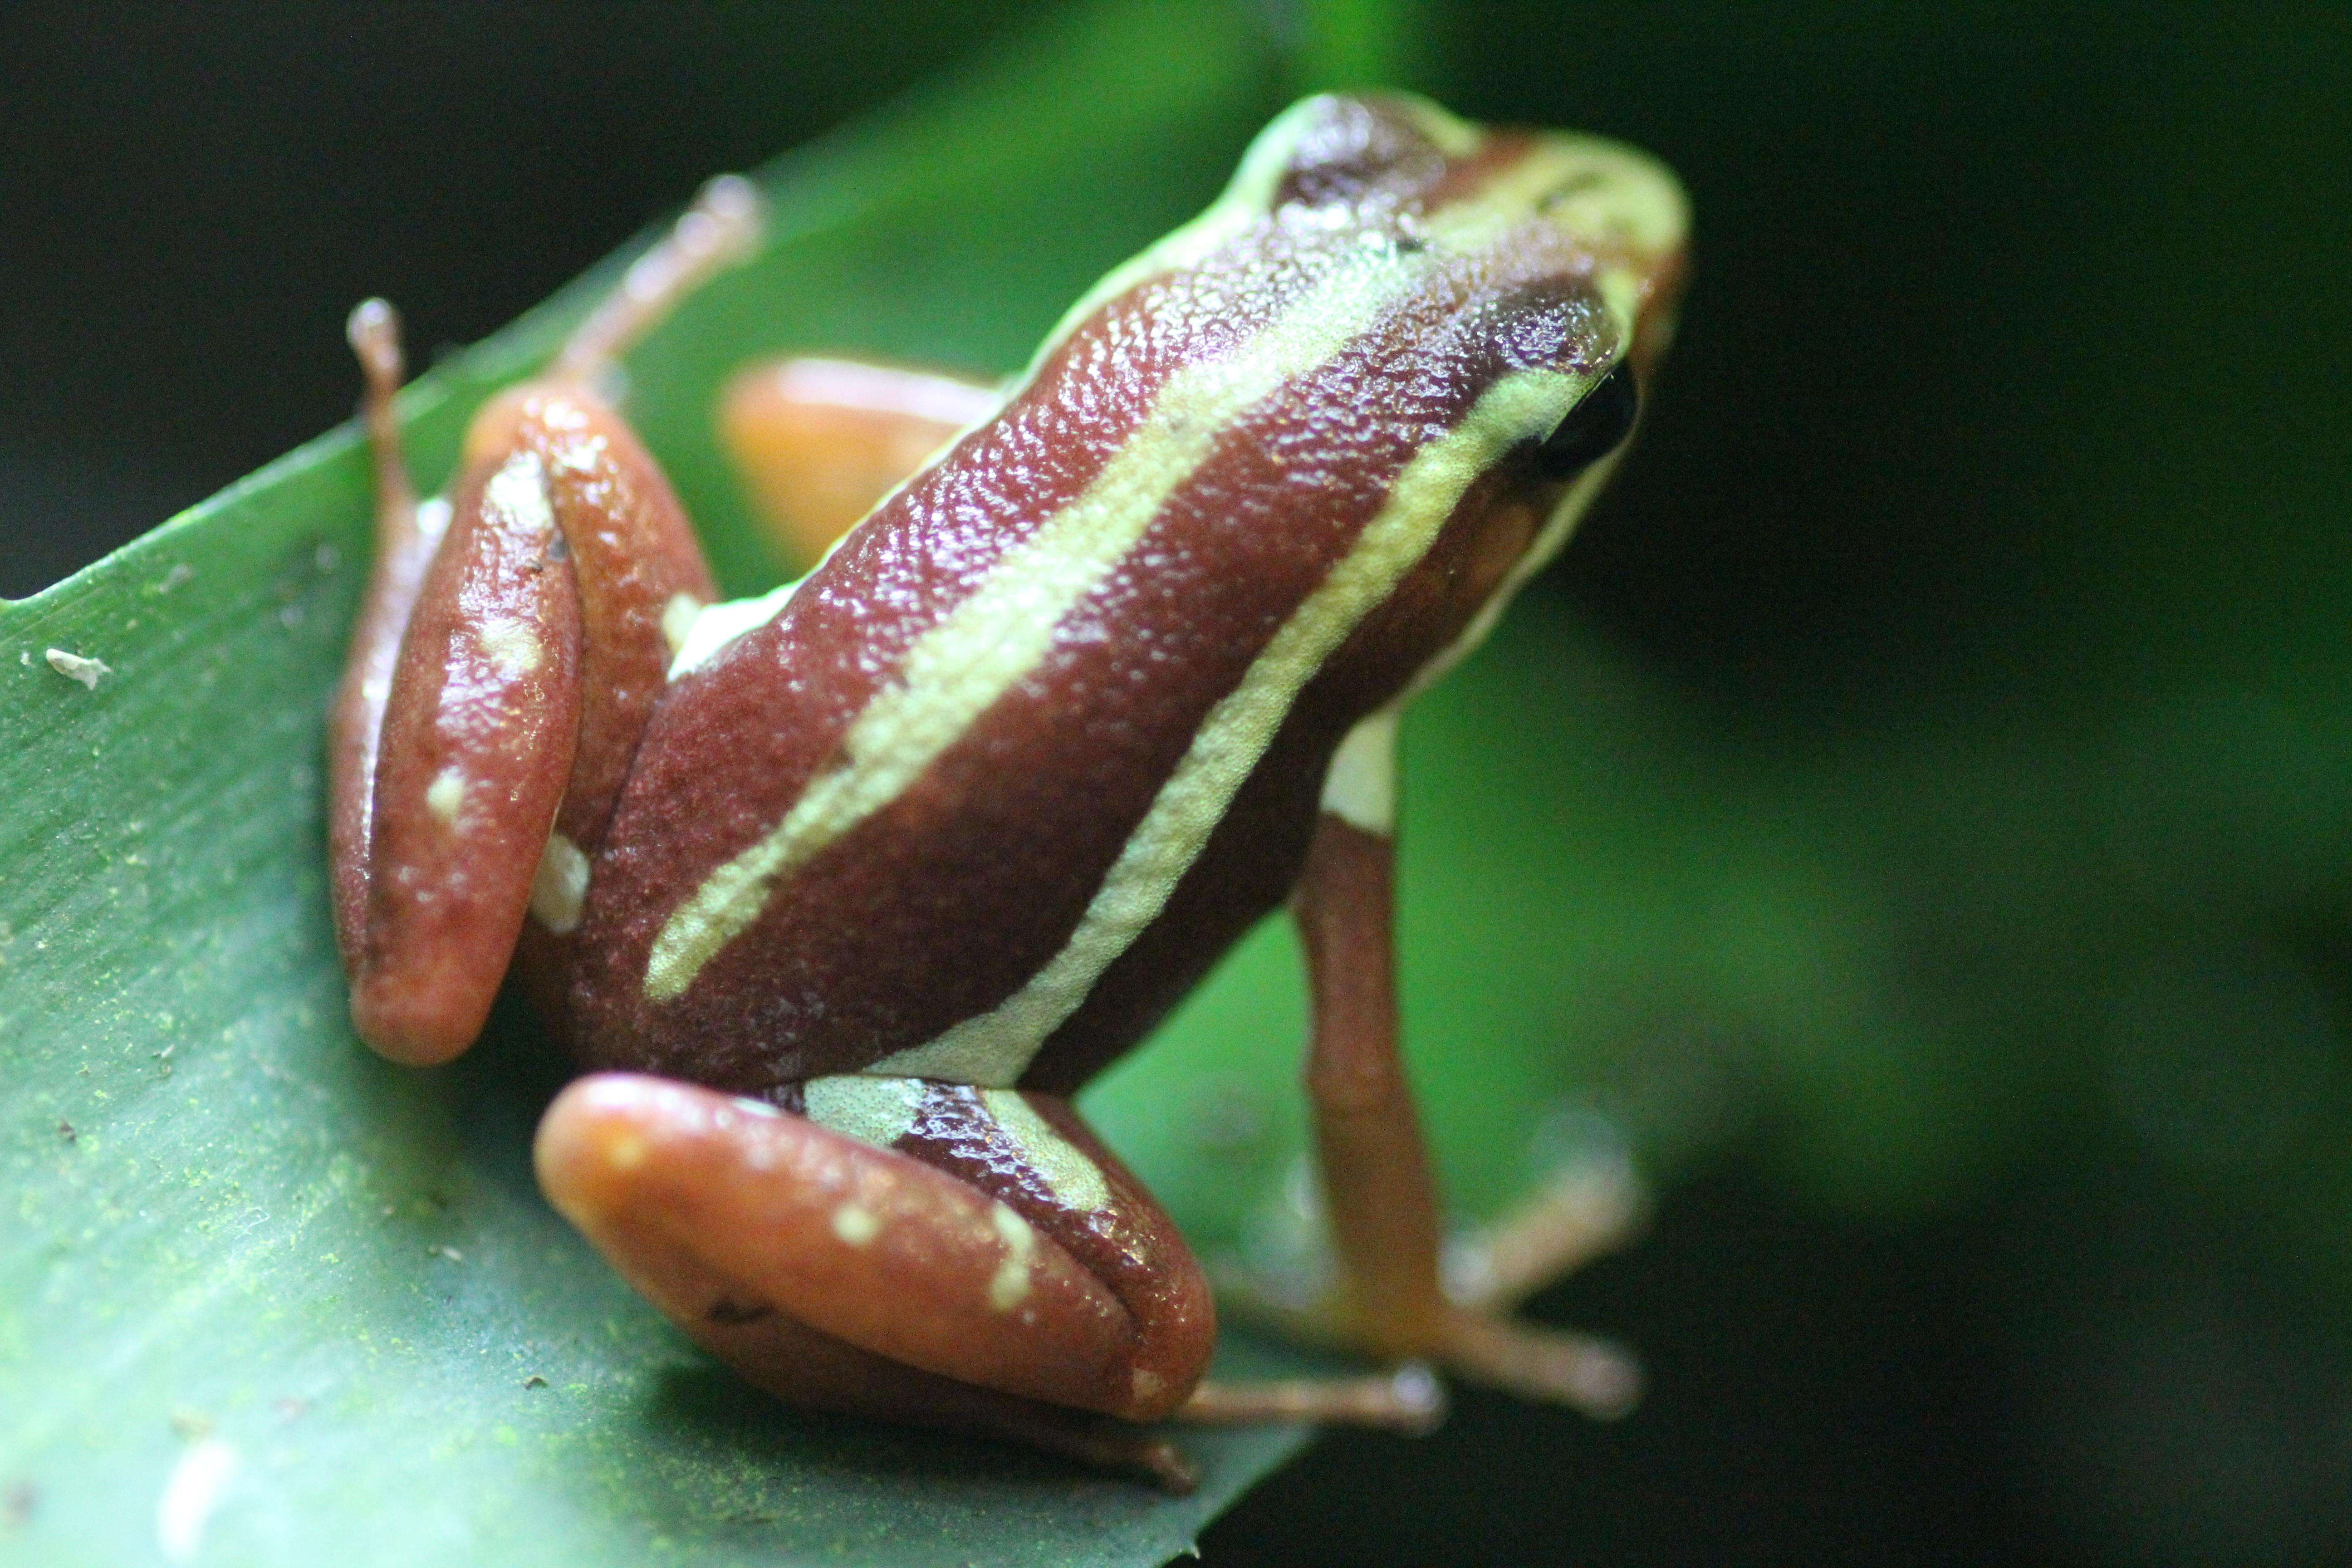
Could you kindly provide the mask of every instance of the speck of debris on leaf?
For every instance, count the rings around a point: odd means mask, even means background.
[[[0,1496],[0,1522],[12,1529],[22,1526],[28,1521],[39,1500],[39,1489],[31,1482],[18,1482],[8,1487],[4,1496]]]
[[[147,592],[159,595],[167,594],[186,583],[194,575],[194,567],[187,563],[182,562],[173,565],[163,577],[149,586]]]
[[[523,1380],[521,1386],[526,1389],[537,1389],[548,1387],[548,1382],[543,1376],[534,1373]]]
[[[434,1244],[427,1247],[428,1254],[443,1258],[453,1262],[462,1261],[463,1254],[458,1248],[441,1244]]]
[[[213,1430],[213,1421],[201,1414],[184,1409],[173,1410],[169,1418],[170,1429],[182,1439],[194,1440],[208,1436]]]
[[[97,658],[86,658],[60,648],[52,647],[46,650],[45,657],[50,667],[61,675],[83,685],[86,689],[94,690],[100,677],[112,673],[110,667]]]
[[[282,1396],[274,1402],[274,1409],[284,1419],[290,1421],[298,1419],[306,1415],[309,1409],[309,1404],[306,1400],[293,1396]]]
[[[58,1134],[65,1142],[71,1143],[77,1141],[78,1131],[69,1121],[61,1119],[58,1127]]]

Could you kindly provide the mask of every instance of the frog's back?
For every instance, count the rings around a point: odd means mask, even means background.
[[[866,1069],[999,1085],[1029,1077],[1069,1086],[1132,1041],[1295,879],[1331,752],[1350,727],[1464,637],[1543,529],[1527,454],[1622,350],[1627,326],[1595,286],[1593,259],[1534,216],[1557,170],[1529,171],[1532,140],[1477,133],[1418,103],[1326,100],[1304,104],[1268,132],[1217,207],[1108,279],[1073,311],[1003,410],[860,525],[773,616],[671,685],[648,731],[590,890],[571,1004],[586,1058],[756,1092],[810,1077]],[[1487,199],[1516,178],[1530,185],[1506,205]]]

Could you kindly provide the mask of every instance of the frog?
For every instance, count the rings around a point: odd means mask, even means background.
[[[331,882],[355,1033],[393,1061],[430,1067],[466,1051],[510,975],[579,1073],[543,1111],[532,1154],[545,1196],[667,1319],[751,1384],[794,1405],[1003,1438],[1181,1489],[1192,1475],[1165,1423],[1304,1418],[1425,1429],[1443,1407],[1441,1372],[1610,1416],[1639,1393],[1639,1364],[1614,1342],[1514,1317],[1517,1300],[1622,1237],[1632,1205],[1538,1200],[1484,1233],[1484,1272],[1447,1271],[1439,1199],[1400,1047],[1393,943],[1398,731],[1405,705],[1482,642],[1515,594],[1556,554],[1625,452],[1678,308],[1689,217],[1675,176],[1647,154],[1595,135],[1475,126],[1418,97],[1373,92],[1307,98],[1263,130],[1213,205],[1086,292],[1003,386],[860,362],[795,362],[740,382],[723,419],[761,493],[809,500],[796,537],[825,546],[813,571],[757,599],[720,604],[679,500],[609,395],[614,364],[670,306],[757,246],[757,195],[742,180],[717,181],[538,375],[480,408],[447,494],[417,500],[391,403],[403,374],[396,317],[379,300],[352,313],[375,478],[377,551],[331,724]],[[1300,937],[1311,1010],[1303,1072],[1335,1273],[1317,1300],[1266,1309],[1383,1371],[1255,1384],[1208,1378],[1218,1294],[1173,1221],[1075,1108],[1076,1091],[1140,1043],[1245,931],[1286,908]]]

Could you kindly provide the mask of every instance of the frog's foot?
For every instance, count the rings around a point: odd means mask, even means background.
[[[1214,1318],[1206,1286],[1174,1226],[1058,1099],[900,1079],[821,1078],[783,1095],[806,1115],[658,1078],[607,1074],[572,1084],[549,1109],[536,1142],[536,1167],[549,1197],[674,1323],[760,1386],[803,1405],[992,1434],[1178,1487],[1186,1475],[1173,1448],[1121,1423],[1160,1420],[1184,1403],[1213,1346]]]
[[[1508,1312],[1528,1296],[1628,1242],[1646,1215],[1646,1200],[1629,1163],[1610,1161],[1572,1165],[1502,1220],[1449,1242],[1443,1258],[1442,1279],[1449,1306],[1433,1354],[1468,1377],[1527,1395],[1569,1405],[1598,1419],[1625,1415],[1639,1400],[1643,1381],[1639,1362],[1627,1349],[1605,1339],[1540,1328],[1511,1319]]]
[[[1526,1297],[1630,1241],[1646,1215],[1646,1199],[1628,1163],[1611,1160],[1584,1162],[1564,1169],[1539,1191],[1496,1222],[1449,1240],[1443,1252],[1443,1303],[1417,1310],[1365,1311],[1331,1280],[1328,1251],[1307,1239],[1321,1233],[1324,1217],[1308,1203],[1292,1219],[1306,1237],[1291,1239],[1283,1250],[1301,1255],[1286,1273],[1262,1272],[1229,1261],[1212,1269],[1220,1300],[1237,1316],[1297,1340],[1391,1360],[1422,1357],[1469,1379],[1609,1419],[1627,1414],[1639,1399],[1643,1375],[1631,1352],[1607,1340],[1521,1322],[1508,1315]],[[1423,1363],[1407,1360],[1399,1378]]]

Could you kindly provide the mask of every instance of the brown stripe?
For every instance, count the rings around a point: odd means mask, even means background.
[[[772,829],[837,750],[849,726],[891,677],[909,645],[962,602],[1013,545],[1080,495],[1134,430],[1170,374],[1236,349],[1328,278],[1339,258],[1360,255],[1350,237],[1318,230],[1292,235],[1264,228],[1184,274],[1150,279],[1108,304],[1065,342],[1001,419],[973,436],[848,539],[779,616],[671,689],[651,726],[622,806],[615,851],[598,868],[583,931],[575,1005],[588,1037],[612,1039],[615,1065],[634,1058],[620,1043],[640,1028],[636,986],[657,925],[711,870]]]
[[[777,889],[760,922],[716,957],[682,998],[638,1013],[635,1062],[736,1089],[858,1068],[995,1005],[1055,955],[1204,717],[1384,503],[1397,471],[1503,374],[1531,364],[1573,363],[1594,352],[1598,310],[1574,281],[1531,275],[1525,252],[1451,267],[1381,327],[1228,434],[1212,458],[1177,493],[1125,565],[1080,608],[1044,667],[991,710],[918,784]],[[1428,656],[1401,649],[1400,672]]]

